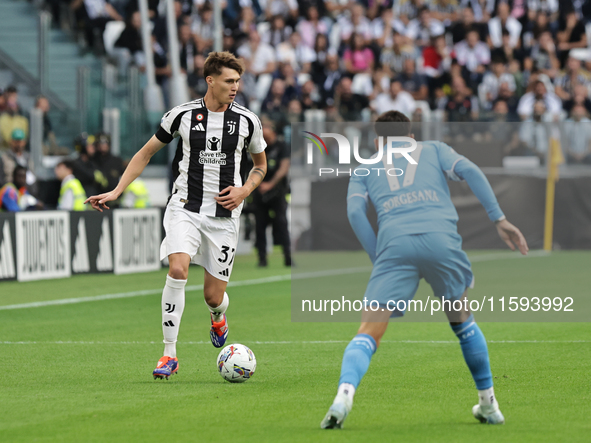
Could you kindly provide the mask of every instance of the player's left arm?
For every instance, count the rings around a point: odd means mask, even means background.
[[[461,158],[455,164],[452,172],[460,178],[466,181],[472,191],[486,210],[491,221],[495,222],[498,233],[501,238],[508,246],[512,251],[517,247],[522,254],[526,256],[529,249],[526,241],[523,235],[519,229],[508,221],[500,208],[491,186],[483,172],[472,162],[465,158]]]

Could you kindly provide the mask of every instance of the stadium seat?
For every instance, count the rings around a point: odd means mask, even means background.
[[[545,86],[547,91],[550,93],[554,93],[555,89],[551,79],[545,74],[540,74],[539,76],[539,80],[543,82]]]
[[[436,110],[432,112],[432,121],[441,122],[445,121],[445,111],[440,109],[436,109]]]
[[[264,34],[270,30],[271,26],[270,22],[268,22],[264,21],[266,22],[261,22],[257,24],[257,30],[258,34],[262,37]]]
[[[341,31],[340,26],[338,23],[334,23],[332,26],[328,36],[329,43],[329,47],[331,50],[338,51],[341,41],[340,35]]]
[[[362,109],[361,114],[361,121],[365,123],[367,123],[371,122],[372,113],[371,109],[366,107],[367,108]]]
[[[272,74],[260,74],[257,80],[256,87],[256,98],[261,102],[263,102],[267,96],[273,80]]]
[[[309,80],[311,79],[311,77],[309,73],[299,73],[297,76],[297,82],[299,86],[303,85],[305,83]]]
[[[309,109],[309,110],[304,111],[304,121],[307,122],[325,122],[326,120],[326,114],[324,110],[313,109]]]
[[[125,22],[121,21],[111,21],[106,24],[105,30],[103,34],[103,40],[106,53],[111,57],[115,56],[114,55],[113,50],[116,42],[121,34],[125,28]]]
[[[503,158],[503,167],[509,169],[525,169],[538,168],[540,165],[540,158],[536,156],[508,156]]]
[[[480,107],[484,109],[489,109],[493,105],[488,103],[488,101],[486,97],[486,91],[484,83],[480,83],[477,87],[477,95],[479,102]]]
[[[357,137],[359,141],[359,150],[361,151],[366,149],[364,144],[363,141],[363,134],[359,127],[352,126],[348,126],[344,128],[344,134],[347,138],[347,139],[352,141]],[[372,155],[375,151],[371,152],[368,157]]]
[[[569,52],[569,56],[579,60],[583,62],[590,60],[591,60],[591,50],[588,48],[574,48],[576,49],[571,49]],[[586,29],[589,29],[588,25]]]
[[[0,70],[0,88],[5,88],[9,85],[13,83],[14,77],[14,76],[13,72],[6,69],[2,69],[4,70]]]
[[[249,107],[252,112],[258,115],[260,114],[261,106],[262,105],[261,101],[255,99],[251,99],[249,103]]]
[[[418,56],[415,61],[416,67],[415,69],[417,73],[423,74],[424,72],[424,59],[422,56]]]
[[[352,92],[358,94],[367,96],[371,95],[373,91],[373,87],[372,76],[367,73],[358,73],[353,77],[352,84]]]
[[[431,122],[432,120],[432,112],[430,107],[427,101],[419,100],[415,102],[416,108],[421,110],[422,117],[422,121],[427,122]]]

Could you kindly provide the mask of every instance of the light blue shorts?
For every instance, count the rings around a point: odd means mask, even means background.
[[[397,302],[401,300],[409,301],[413,299],[418,288],[420,279],[424,278],[433,290],[435,296],[453,300],[459,299],[468,287],[473,287],[473,275],[470,262],[466,254],[461,248],[462,240],[459,234],[435,232],[402,236],[392,239],[389,243],[380,253],[377,258],[364,296],[370,301],[377,300],[381,306],[385,308],[389,301]],[[394,310],[391,316],[402,316],[405,312]]]

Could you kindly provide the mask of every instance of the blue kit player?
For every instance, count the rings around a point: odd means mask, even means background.
[[[394,154],[391,165],[387,163],[387,155],[382,156],[384,165],[382,171],[373,170],[367,175],[353,175],[349,184],[347,206],[348,217],[354,231],[374,265],[365,295],[369,301],[377,300],[383,309],[401,300],[408,302],[415,296],[421,277],[428,282],[436,296],[451,301],[464,299],[468,288],[473,286],[473,276],[469,260],[461,248],[462,240],[457,231],[458,215],[452,202],[446,180],[465,180],[486,210],[503,241],[513,250],[517,247],[525,256],[529,248],[520,230],[507,221],[485,176],[475,164],[455,152],[450,146],[438,141],[419,142],[410,155],[415,162],[410,162],[405,156]],[[333,403],[321,424],[321,429],[341,428],[352,407],[355,391],[365,373],[387,327],[390,316],[402,316],[403,312],[380,309],[375,312],[368,310],[362,313],[362,322],[357,334],[349,344],[344,353],[338,391]],[[464,358],[476,384],[479,400],[472,410],[473,415],[483,423],[504,424],[504,419],[495,397],[486,341],[467,306],[463,303],[459,312],[447,305],[445,311],[453,331],[458,337]],[[376,134],[386,140],[387,136],[412,137],[410,120],[400,112],[390,111],[379,116],[375,126]],[[378,231],[377,238],[365,214],[370,200],[378,214]],[[399,176],[389,175],[384,170],[398,167]]]

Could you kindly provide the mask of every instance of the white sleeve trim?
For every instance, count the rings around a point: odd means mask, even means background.
[[[366,192],[365,194],[357,193],[352,194],[347,198],[349,199],[353,197],[360,197],[367,201],[368,199],[368,193]]]
[[[448,180],[457,181],[462,181],[462,179],[455,173],[454,169],[457,163],[463,159],[464,158],[458,158],[453,164],[450,170],[445,170],[446,175],[448,179]]]
[[[264,152],[267,146],[267,144],[263,136],[262,129],[262,125],[260,121],[256,115],[253,116],[255,117],[250,120],[253,122],[253,132],[247,151],[252,154],[258,154]],[[245,118],[250,118],[249,116],[245,116]]]

